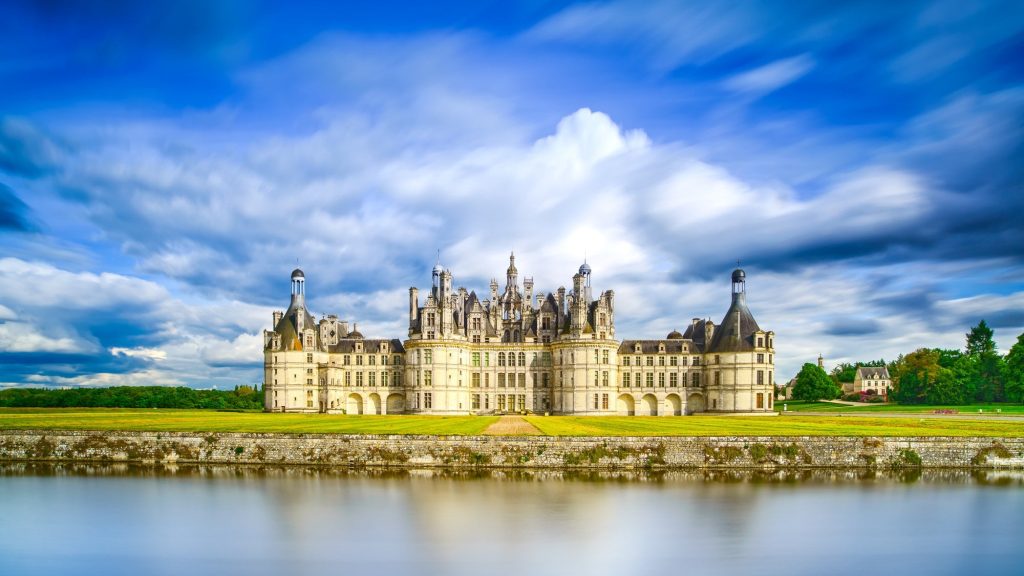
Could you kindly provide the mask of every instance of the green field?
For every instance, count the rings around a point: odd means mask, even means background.
[[[911,405],[889,404],[870,404],[858,406],[843,405],[830,402],[810,401],[778,400],[776,404],[776,410],[782,412],[784,403],[790,412],[828,412],[835,413],[839,412],[852,414],[865,413],[906,413],[910,414],[931,413],[937,410],[951,409],[956,410],[961,414],[979,414],[979,409],[982,415],[996,415],[998,410],[1007,415],[1024,414],[1024,405],[1007,403],[991,404],[951,405]]]
[[[0,409],[0,429],[138,430],[143,431],[308,433],[477,435],[498,419],[493,416],[419,416],[415,415],[373,416],[312,415],[251,412],[223,412],[203,410],[109,409]],[[705,416],[688,417],[614,417],[530,416],[525,419],[546,435],[611,436],[798,436],[963,436],[1024,437],[1024,419],[1013,421],[990,419],[848,416]]]
[[[382,416],[357,416],[306,414],[271,414],[260,412],[223,412],[207,410],[141,409],[100,409],[78,408],[59,409],[41,408],[0,408],[0,429],[130,430],[137,431],[310,433],[477,435],[497,420],[497,416],[459,416],[455,417],[406,415]]]
[[[674,418],[656,417],[585,417],[564,416],[560,417],[527,417],[528,421],[547,435],[562,436],[620,436],[625,435],[648,436],[802,436],[969,436],[1024,437],[1024,418],[1020,422],[932,418],[893,418],[845,416],[797,416],[789,417],[701,416]]]

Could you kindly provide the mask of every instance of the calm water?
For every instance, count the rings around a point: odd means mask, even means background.
[[[532,575],[817,574],[842,575],[925,574],[1024,574],[1024,479],[1014,472],[979,476],[947,472],[908,478],[819,473],[793,477],[705,476],[700,474],[570,477],[555,473],[460,475],[421,472],[382,474],[296,469],[176,468],[0,466],[0,574],[193,574],[373,574]]]

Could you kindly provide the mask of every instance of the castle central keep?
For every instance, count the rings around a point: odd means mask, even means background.
[[[512,254],[502,287],[493,279],[485,299],[463,287],[453,288],[453,274],[438,263],[432,271],[432,284],[422,301],[418,288],[409,289],[409,326],[407,338],[365,338],[355,326],[330,314],[317,321],[305,307],[305,274],[297,268],[291,275],[291,302],[287,311],[273,313],[273,330],[264,331],[264,386],[266,411],[346,414],[479,414],[518,412],[588,415],[681,415],[702,412],[767,412],[773,409],[774,332],[761,329],[746,305],[746,273],[738,268],[731,276],[731,304],[720,324],[693,317],[682,334],[675,330],[662,339],[635,340],[615,338],[615,293],[609,289],[595,296],[591,286],[592,268],[585,262],[572,278],[572,291],[535,292],[532,277],[521,280]]]

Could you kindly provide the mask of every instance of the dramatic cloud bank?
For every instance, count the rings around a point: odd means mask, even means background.
[[[821,353],[832,361],[889,358],[920,346],[960,347],[968,327],[985,317],[1004,350],[1024,327],[1024,189],[1024,89],[1020,84],[1021,9],[1013,3],[971,11],[943,2],[766,12],[754,5],[610,2],[573,5],[554,12],[514,10],[500,18],[484,13],[444,22],[395,20],[389,13],[261,14],[234,4],[182,8],[180,19],[168,23],[134,3],[121,12],[11,5],[0,28],[14,40],[0,56],[22,65],[0,68],[0,83],[26,87],[0,96],[0,210],[0,355],[7,369],[0,385],[180,384],[221,387],[260,381],[260,331],[270,325],[271,311],[287,306],[288,274],[297,263],[306,270],[311,309],[356,321],[366,335],[401,337],[405,332],[406,288],[427,285],[437,249],[459,284],[483,293],[515,249],[520,271],[546,293],[566,284],[585,257],[599,289],[616,289],[621,337],[659,337],[699,316],[719,320],[729,303],[729,273],[738,259],[748,271],[750,306],[761,325],[777,331],[781,379]],[[291,23],[280,37],[261,32],[273,17]]]

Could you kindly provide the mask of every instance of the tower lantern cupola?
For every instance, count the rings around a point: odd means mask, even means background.
[[[737,298],[742,299],[745,297],[745,271],[738,268],[732,272],[732,289],[733,299],[736,300]]]
[[[296,268],[291,275],[291,298],[293,306],[304,306],[305,285],[304,287],[305,280],[303,270]]]

